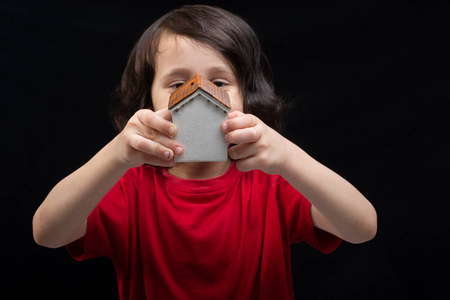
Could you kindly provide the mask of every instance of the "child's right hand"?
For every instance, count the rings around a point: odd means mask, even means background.
[[[148,109],[142,109],[138,111],[132,116],[123,130],[111,143],[115,152],[115,154],[119,161],[130,168],[139,166],[145,163],[156,166],[170,167],[174,165],[174,155],[180,156],[184,149],[173,139],[177,130],[176,126],[171,122],[171,115],[169,110],[166,108],[155,112]]]

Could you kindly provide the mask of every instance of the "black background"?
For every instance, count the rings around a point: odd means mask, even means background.
[[[438,1],[297,1],[297,5],[275,1],[250,5],[241,1],[213,2],[243,17],[254,27],[273,66],[277,93],[296,104],[286,115],[287,126],[284,134],[314,157],[352,182],[376,207],[379,220],[376,239],[361,245],[342,244],[333,254],[323,255],[304,244],[293,245],[292,262],[296,298],[336,299],[405,298],[420,297],[433,298],[447,296],[449,235],[448,212],[449,98],[449,5]],[[117,287],[113,265],[105,258],[76,263],[64,249],[46,249],[35,244],[32,237],[31,217],[49,191],[57,182],[83,164],[116,135],[109,114],[111,94],[119,82],[130,51],[142,32],[157,18],[181,3],[158,1],[127,2],[123,1],[1,1],[0,6],[0,161],[1,255],[3,260],[0,294],[55,299],[94,297],[112,299],[117,298]]]

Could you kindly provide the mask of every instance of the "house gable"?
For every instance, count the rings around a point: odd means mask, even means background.
[[[213,83],[203,77],[199,74],[197,74],[187,81],[171,94],[169,100],[168,108],[171,110],[181,102],[187,98],[197,90],[202,90],[211,96],[212,96],[214,102],[216,102],[222,106],[224,106],[230,110],[231,108],[230,104],[230,100],[228,94],[218,87]]]
[[[174,158],[177,162],[212,161],[226,161],[228,158],[228,147],[223,134],[220,129],[220,124],[227,120],[230,108],[228,95],[212,83],[203,78],[198,74],[178,88],[170,97],[169,106],[172,116],[172,122],[177,125],[177,135],[173,138],[184,147],[184,152],[182,156]],[[217,98],[225,95],[223,100]]]

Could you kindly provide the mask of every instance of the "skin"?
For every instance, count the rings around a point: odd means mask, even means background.
[[[173,138],[177,130],[176,126],[170,122],[170,113],[167,108],[168,97],[177,87],[197,73],[217,84],[229,94],[232,108],[227,121],[220,126],[227,142],[235,145],[229,149],[229,156],[236,161],[237,168],[243,172],[258,169],[270,174],[279,174],[304,195],[312,203],[311,214],[314,226],[329,232],[351,243],[360,243],[370,240],[375,236],[377,228],[377,216],[375,210],[368,200],[354,187],[340,176],[315,160],[300,148],[266,125],[254,115],[243,113],[243,98],[230,64],[217,51],[187,38],[166,33],[161,40],[155,60],[155,75],[151,91],[155,111],[143,109],[138,111],[129,121],[122,132],[118,135],[83,166],[65,178],[55,186],[37,210],[33,219],[33,232],[35,240],[38,244],[53,248],[63,246],[85,235],[87,228],[87,218],[103,197],[125,173],[129,168],[139,166],[145,163],[165,167],[174,175],[182,178],[199,179],[216,177],[224,173],[231,164],[231,160],[224,162],[174,164],[174,155],[183,155],[183,148]]]

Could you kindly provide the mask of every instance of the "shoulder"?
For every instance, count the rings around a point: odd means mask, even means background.
[[[244,181],[245,180],[254,181],[255,183],[264,184],[270,183],[273,184],[278,184],[282,178],[281,176],[268,174],[260,170],[251,170],[253,171],[244,172],[242,177]],[[237,172],[242,172],[240,171],[239,171]]]
[[[139,183],[140,181],[148,179],[157,176],[157,173],[161,173],[159,169],[161,168],[154,167],[150,165],[144,165],[137,167],[128,169],[128,170],[124,175],[121,180],[131,181],[135,183]]]
[[[302,198],[302,195],[294,188],[282,177],[279,175],[273,175],[265,173],[259,170],[255,170],[243,173],[241,185],[249,187],[254,191],[258,191],[258,194],[268,199],[272,199],[280,205],[280,201],[290,200]]]
[[[147,184],[145,183],[151,182],[157,171],[157,169],[151,166],[143,165],[142,166],[128,169],[127,171],[111,190],[110,193],[115,193],[119,192],[119,193],[135,191],[136,193],[140,188],[141,186]]]
[[[265,173],[259,170],[252,171],[246,172],[244,176],[243,175],[244,180],[248,180],[262,188],[265,188],[278,191],[279,192],[284,192],[300,194],[297,190],[290,185],[282,176],[278,175],[273,175]]]

